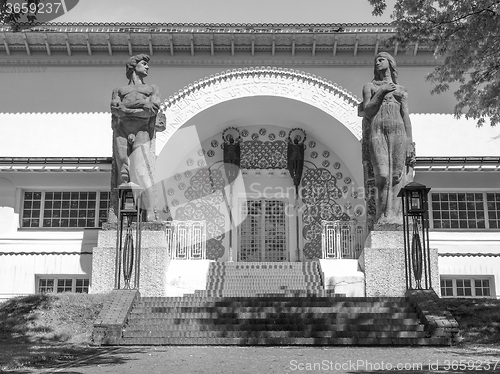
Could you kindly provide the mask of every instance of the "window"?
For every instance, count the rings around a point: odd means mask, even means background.
[[[486,193],[487,205],[488,214],[489,218],[489,227],[499,229],[500,227],[500,193]]]
[[[85,293],[89,293],[89,279],[81,276],[74,276],[63,275],[59,276],[38,276],[36,282],[37,280],[37,293],[61,293],[66,292]]]
[[[101,227],[107,220],[110,197],[110,192],[54,192],[50,191],[42,192],[37,192],[25,191],[24,196],[22,219],[22,227],[65,228],[70,228]]]
[[[454,295],[453,290],[453,281],[450,279],[442,279],[441,282],[441,292],[442,296],[452,296]]]
[[[434,229],[500,229],[500,193],[486,192],[440,192],[438,193],[431,193],[430,206],[431,222]]]
[[[492,288],[494,284],[493,280],[493,276],[461,276],[455,277],[445,276],[441,276],[440,284],[442,297],[492,297],[494,293]]]

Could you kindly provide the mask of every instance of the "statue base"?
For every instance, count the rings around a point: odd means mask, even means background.
[[[365,290],[367,297],[404,297],[406,293],[405,252],[404,247],[404,235],[403,230],[392,231],[388,230],[376,230],[370,232],[366,239],[364,249],[359,259],[360,265],[365,275]],[[430,254],[432,287],[439,296],[440,293],[439,277],[438,266],[438,250],[430,248]]]
[[[165,234],[163,230],[142,230],[141,237],[140,273],[139,282],[139,289],[142,296],[164,296],[166,285],[166,272],[170,260],[168,256]],[[112,229],[101,230],[98,235],[98,245],[93,249],[92,264],[92,278],[91,293],[109,293],[114,289],[115,283],[115,271],[117,231]],[[120,275],[121,282],[120,289],[124,289],[123,276],[123,271]],[[134,279],[134,272],[131,277]]]

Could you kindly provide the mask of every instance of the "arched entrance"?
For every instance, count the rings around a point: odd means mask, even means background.
[[[355,215],[357,205],[363,205],[355,190],[363,185],[360,144],[361,130],[356,107],[359,100],[333,84],[302,72],[272,68],[233,70],[195,83],[165,102],[163,108],[167,121],[167,129],[158,135],[157,146],[158,159],[156,181],[168,181],[159,193],[170,210],[175,210],[174,219],[191,220],[201,219],[212,220],[213,225],[208,224],[207,254],[213,259],[251,261],[256,259],[278,261],[294,261],[298,258],[313,259],[321,255],[321,220]],[[222,160],[221,133],[229,126],[238,127],[243,134],[244,150],[241,157],[253,158],[244,165],[239,187],[232,196],[227,189],[218,193],[211,190],[211,186],[224,183],[220,168]],[[308,135],[306,147],[307,166],[304,172],[302,190],[309,194],[297,203],[292,184],[286,169],[286,136],[293,127],[303,128]],[[285,163],[268,163],[273,154],[285,156]],[[316,186],[328,186],[324,191],[319,191]],[[297,215],[301,223],[296,224]]]

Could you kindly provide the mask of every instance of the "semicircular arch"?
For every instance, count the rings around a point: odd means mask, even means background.
[[[260,96],[273,96],[287,98],[299,101],[315,107],[321,110],[334,118],[347,128],[357,140],[361,140],[361,121],[357,114],[357,106],[360,101],[356,96],[335,84],[322,78],[306,72],[283,68],[269,67],[254,67],[229,70],[194,82],[167,99],[162,105],[161,111],[166,115],[166,129],[158,133],[157,140],[157,154],[159,154],[172,135],[193,117],[205,110],[221,103],[240,98]]]

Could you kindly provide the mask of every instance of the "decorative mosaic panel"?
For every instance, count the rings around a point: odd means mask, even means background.
[[[225,249],[222,243],[225,236],[224,232],[225,220],[224,216],[220,211],[219,206],[225,203],[222,191],[225,185],[225,181],[220,170],[209,171],[207,167],[199,170],[189,180],[190,185],[185,190],[184,195],[189,201],[185,206],[177,209],[175,215],[175,220],[194,220],[199,221],[204,219],[207,223],[207,237],[212,238],[207,241],[207,259],[217,260],[224,255]]]
[[[316,169],[305,169],[302,181],[302,201],[304,205],[302,216],[304,225],[302,232],[303,237],[307,241],[304,246],[304,254],[307,259],[321,258],[322,250],[321,246],[322,220],[349,220],[350,218],[343,207],[335,201],[343,197],[342,190],[337,185],[337,178],[328,170],[324,168],[318,168]]]
[[[243,141],[241,147],[241,169],[286,169],[287,165],[287,146],[286,142],[281,140],[273,141],[262,141],[257,139],[255,140],[247,141]]]

